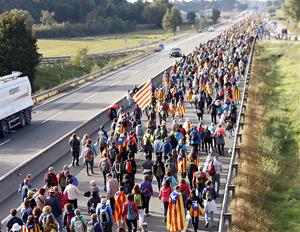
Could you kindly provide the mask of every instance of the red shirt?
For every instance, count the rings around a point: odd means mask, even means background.
[[[136,214],[138,214],[138,207],[137,207],[135,202],[129,200],[123,205],[123,209],[122,212],[123,218],[127,219],[128,209],[128,205],[131,204],[133,209]]]

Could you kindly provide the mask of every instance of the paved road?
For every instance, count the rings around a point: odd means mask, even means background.
[[[70,131],[95,115],[102,109],[108,106],[113,102],[125,95],[128,89],[132,89],[134,84],[138,85],[142,83],[146,80],[156,75],[169,66],[174,63],[174,59],[168,59],[168,52],[171,47],[181,47],[184,53],[188,53],[201,42],[205,42],[209,39],[214,37],[225,29],[230,25],[224,25],[216,28],[215,32],[196,34],[190,37],[169,44],[164,51],[155,54],[135,64],[113,73],[97,81],[49,103],[41,105],[34,109],[33,116],[32,125],[28,127],[18,130],[12,133],[6,138],[0,140],[0,177],[20,164]]]

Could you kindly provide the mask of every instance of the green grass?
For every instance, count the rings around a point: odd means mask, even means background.
[[[108,58],[99,58],[94,60],[90,60],[83,68],[77,68],[72,65],[71,62],[62,63],[54,64],[40,64],[37,68],[36,76],[33,83],[33,88],[35,93],[52,88],[58,85],[74,79],[88,74],[110,65],[117,63],[129,58],[129,56],[118,56],[120,57]]]
[[[89,53],[95,53],[111,51],[123,49],[136,46],[146,45],[153,42],[158,42],[162,40],[166,40],[173,37],[173,34],[167,33],[161,29],[155,30],[145,30],[128,33],[111,35],[107,36],[91,37],[84,38],[64,39],[42,39],[38,40],[39,53],[46,57],[53,56],[74,55],[76,51],[80,48],[88,48]],[[191,31],[188,27],[184,27],[177,35]]]
[[[264,88],[261,104],[267,107],[266,120],[265,128],[257,140],[259,149],[262,155],[262,161],[260,167],[262,174],[267,176],[268,183],[265,185],[270,185],[272,190],[266,199],[265,204],[266,209],[272,214],[273,218],[275,231],[300,231],[300,159],[299,155],[300,141],[300,68],[299,64],[300,56],[300,44],[266,43],[262,43],[258,48],[258,62],[267,68],[267,72],[261,74],[261,84]]]

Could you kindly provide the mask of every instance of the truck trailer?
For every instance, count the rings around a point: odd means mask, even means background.
[[[31,87],[29,79],[27,76],[22,76],[22,72],[13,72],[12,74],[0,77],[0,137],[4,137],[8,135],[11,130],[16,127],[24,127],[31,124],[31,114],[33,103],[31,95]]]

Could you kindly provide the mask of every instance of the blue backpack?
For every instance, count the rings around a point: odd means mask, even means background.
[[[129,220],[135,220],[136,218],[136,213],[134,211],[133,207],[131,203],[128,203],[128,207],[127,218]]]

